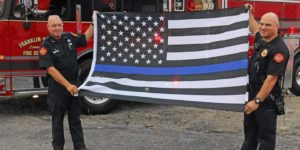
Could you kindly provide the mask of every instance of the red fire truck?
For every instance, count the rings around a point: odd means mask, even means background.
[[[51,14],[59,14],[64,22],[64,30],[75,33],[83,31],[84,32],[88,27],[92,19],[93,9],[94,5],[93,1],[83,0],[4,0],[0,0],[0,36],[2,37],[2,41],[0,45],[0,97],[7,97],[32,96],[36,97],[47,94],[47,82],[45,77],[46,73],[45,70],[41,70],[38,65],[38,52],[42,39],[48,35],[47,26],[47,17]],[[83,97],[83,108],[88,111],[103,113],[107,112],[115,105],[115,101],[105,98]],[[80,67],[79,78],[81,82],[85,79],[89,72],[92,57],[93,41],[91,39],[86,47],[78,49],[78,62]],[[114,11],[109,1],[100,4],[108,11]]]
[[[272,11],[278,14],[281,24],[281,34],[285,39],[289,46],[292,58],[287,68],[285,87],[290,89],[292,93],[298,96],[300,95],[300,65],[299,42],[299,35],[297,34],[300,30],[300,1],[294,0],[199,0],[0,0],[0,36],[3,38],[0,46],[0,97],[36,96],[47,94],[47,83],[45,77],[46,71],[38,68],[38,51],[41,42],[48,32],[46,26],[47,18],[49,14],[59,14],[64,22],[64,30],[70,32],[78,32],[85,31],[91,20],[92,10],[105,11],[123,11],[146,12],[163,12],[186,11],[206,11],[240,6],[248,2],[254,5],[254,13],[257,20],[266,12]],[[117,101],[108,98],[88,97],[82,97],[84,110],[91,113],[107,113],[115,106]],[[92,59],[93,40],[91,40],[86,47],[78,49],[78,61],[80,69],[79,74],[79,81],[83,82],[88,74]],[[250,37],[250,48],[253,41]]]

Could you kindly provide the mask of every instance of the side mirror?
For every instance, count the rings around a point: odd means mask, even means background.
[[[16,3],[14,8],[13,11],[14,17],[20,19],[25,19],[26,17],[27,16],[31,14],[31,10],[33,6],[32,1],[33,0],[22,0],[24,1],[19,1],[19,3]]]
[[[15,18],[21,19],[25,17],[26,10],[25,9],[25,5],[23,3],[19,3],[21,4],[18,4],[14,7],[13,12]]]
[[[40,10],[38,9],[39,1],[37,0],[23,0],[23,1],[16,5],[14,9],[14,16],[17,18],[21,19],[36,18],[47,18],[48,16],[48,10]]]
[[[30,22],[28,20],[28,16],[31,15],[31,10],[33,6],[32,1],[33,0],[22,0],[24,1],[19,1],[19,3],[16,3],[16,4],[13,10],[14,17],[20,19],[25,19],[23,23],[24,30],[25,29],[30,29]]]

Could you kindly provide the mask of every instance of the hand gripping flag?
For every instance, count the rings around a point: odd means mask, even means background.
[[[107,97],[120,100],[125,100],[155,103],[163,103],[208,108],[227,110],[242,110],[247,97],[246,90],[246,86],[248,82],[247,72],[248,60],[248,35],[249,31],[248,24],[248,14],[244,8],[235,8],[214,11],[192,12],[158,13],[130,13],[126,12],[118,13],[105,13],[99,12],[94,20],[95,21],[93,61],[90,74],[85,82],[80,88],[80,95]]]

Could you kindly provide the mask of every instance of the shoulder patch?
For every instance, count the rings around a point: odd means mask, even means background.
[[[41,47],[39,51],[39,53],[41,56],[45,56],[47,53],[48,52],[46,48],[45,47]]]
[[[278,63],[282,63],[284,60],[285,59],[283,54],[281,53],[276,53],[274,56],[274,61]]]

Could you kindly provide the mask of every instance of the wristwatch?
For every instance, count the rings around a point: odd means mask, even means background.
[[[256,104],[260,104],[262,101],[258,98],[256,97],[254,100]]]

